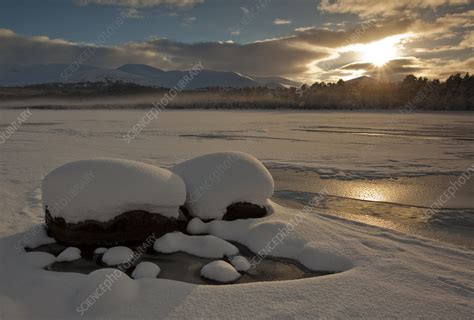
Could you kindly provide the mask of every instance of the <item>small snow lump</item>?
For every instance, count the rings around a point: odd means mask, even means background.
[[[222,260],[220,260],[211,262],[204,266],[201,270],[201,276],[208,279],[216,281],[222,283],[227,283],[232,282],[236,280],[241,276],[239,272],[230,264]]]
[[[161,270],[159,266],[154,263],[150,262],[142,262],[137,265],[132,273],[132,278],[134,279],[149,278],[156,278],[159,274]]]

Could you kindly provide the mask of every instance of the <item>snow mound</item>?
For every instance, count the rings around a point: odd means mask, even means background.
[[[232,264],[237,271],[245,271],[249,270],[251,266],[249,262],[245,257],[241,256],[234,256],[229,259],[231,264]]]
[[[227,283],[232,282],[236,280],[241,276],[239,272],[230,264],[222,260],[214,261],[204,266],[201,270],[201,276],[208,279],[216,281],[222,283]]]
[[[351,260],[347,258],[345,253],[335,251],[332,245],[315,242],[305,242],[299,235],[299,231],[304,223],[304,212],[299,212],[291,219],[286,221],[277,219],[253,219],[247,220],[225,221],[216,220],[205,223],[196,218],[189,223],[187,229],[188,233],[209,234],[230,241],[235,241],[246,246],[258,255],[249,261],[251,268],[258,264],[267,257],[279,257],[291,259],[298,261],[308,268],[315,271],[327,271],[340,272],[349,270],[354,266]],[[279,208],[279,205],[273,204],[274,208]],[[302,217],[301,221],[298,217]]]
[[[113,266],[121,264],[132,260],[134,256],[134,252],[130,249],[126,247],[122,246],[116,246],[118,247],[113,247],[107,250],[102,257],[102,261],[107,265],[109,266]]]
[[[81,251],[79,248],[73,247],[68,247],[57,256],[56,259],[57,262],[67,262],[77,260],[81,258]]]
[[[178,207],[184,203],[186,191],[185,186],[181,178],[175,174],[167,170],[147,164],[134,161],[118,159],[98,159],[96,160],[84,160],[68,163],[50,172],[44,179],[42,183],[42,192],[43,206],[48,209],[52,217],[63,217],[66,222],[75,223],[90,219],[96,221],[105,222],[127,211],[140,210],[161,214],[168,217],[178,218]]]
[[[149,262],[140,262],[135,268],[132,274],[132,278],[134,279],[149,278],[156,278],[159,274],[161,270],[159,266],[153,263]]]
[[[224,215],[228,206],[237,202],[248,202],[270,208],[268,200],[272,195],[274,190],[274,182],[271,175],[261,162],[252,156],[241,152],[219,152],[205,155],[185,161],[173,167],[172,171],[181,176],[185,183],[187,191],[186,206],[191,215],[205,219],[221,219]]]
[[[200,219],[196,217],[195,217],[188,223],[187,228],[187,232],[193,234],[203,234],[208,232],[207,225]]]
[[[102,247],[98,247],[100,248],[96,248],[94,251],[94,254],[103,254],[109,249]]]
[[[174,233],[169,233],[156,240],[154,244],[154,250],[163,253],[172,253],[180,251],[200,257],[211,258],[221,258],[225,256],[231,256],[239,254],[238,248],[226,241],[215,236],[210,235],[202,236],[192,236],[186,235],[180,232],[172,232]]]

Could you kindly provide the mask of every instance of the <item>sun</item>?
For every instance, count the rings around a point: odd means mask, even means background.
[[[389,61],[399,57],[399,47],[401,40],[407,37],[409,35],[403,34],[404,35],[399,35],[385,38],[381,40],[373,42],[360,46],[358,51],[361,53],[361,57],[364,61],[372,64],[378,67],[382,67]]]

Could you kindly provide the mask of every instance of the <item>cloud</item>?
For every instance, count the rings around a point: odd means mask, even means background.
[[[240,8],[242,11],[244,15],[248,15],[250,12],[250,10],[245,7],[240,7]]]
[[[187,27],[193,24],[197,19],[196,17],[187,17],[183,18],[183,19],[181,23],[181,25]]]
[[[121,15],[126,18],[138,19],[143,17],[141,12],[134,8],[121,8],[120,11]]]
[[[275,19],[273,22],[274,25],[285,25],[290,24],[293,22],[290,20],[283,19],[277,18],[279,19]]]
[[[463,12],[452,12],[426,20],[409,17],[386,17],[374,19],[367,19],[362,23],[357,25],[346,23],[342,26],[329,25],[325,27],[312,26],[296,29],[288,35],[279,38],[265,39],[248,43],[226,42],[207,42],[187,43],[156,37],[143,41],[130,42],[111,46],[101,46],[94,48],[94,54],[84,63],[104,67],[116,67],[128,63],[142,63],[165,69],[188,69],[201,60],[206,69],[233,71],[256,76],[283,76],[310,82],[316,80],[338,80],[334,77],[348,78],[364,74],[375,75],[381,70],[369,64],[363,64],[359,53],[350,49],[352,45],[369,43],[393,36],[412,33],[403,45],[400,56],[405,57],[389,61],[383,71],[396,77],[401,76],[405,73],[414,73],[418,75],[440,76],[452,71],[472,71],[472,60],[467,61],[472,55],[472,46],[474,37],[472,29],[474,10],[468,10]],[[92,46],[43,36],[22,36],[9,29],[0,29],[0,64],[28,64],[71,63]],[[196,22],[196,17],[186,17],[180,21],[184,27]],[[123,7],[129,15],[140,15],[139,8],[134,11],[134,7]],[[442,35],[452,34],[449,38],[441,39]],[[233,35],[237,35],[240,30],[232,29]],[[427,50],[422,53],[419,49]],[[443,52],[440,48],[448,50]]]
[[[104,5],[117,6],[131,8],[139,8],[154,7],[162,5],[175,6],[180,7],[191,6],[203,2],[203,0],[75,0],[75,3],[82,6],[93,4],[98,5]]]
[[[362,17],[377,16],[390,16],[402,13],[413,13],[417,10],[424,9],[435,9],[442,6],[456,6],[469,4],[469,0],[401,0],[391,1],[369,0],[322,0],[319,6],[319,10],[331,13],[352,13],[357,14]]]

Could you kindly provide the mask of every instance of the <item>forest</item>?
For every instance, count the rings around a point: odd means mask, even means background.
[[[464,74],[457,73],[452,75],[444,81],[408,75],[400,82],[390,82],[368,77],[362,77],[346,81],[340,80],[334,83],[316,82],[310,85],[306,84],[298,88],[281,86],[276,88],[262,87],[232,88],[216,87],[182,91],[167,101],[163,108],[180,109],[188,108],[217,109],[298,109],[302,110],[313,109],[356,110],[424,110],[474,110],[474,77],[468,73]],[[35,85],[20,87],[0,87],[0,97],[3,107],[8,107],[9,102],[21,100],[26,101],[37,99],[58,100],[72,102],[79,101],[86,105],[88,100],[99,98],[100,102],[94,102],[93,108],[148,108],[152,104],[159,104],[171,89],[142,86],[135,84],[117,82],[111,83],[90,82],[86,83],[59,83]],[[39,108],[49,108],[49,102],[35,106]],[[114,98],[119,98],[119,103],[111,102]]]

